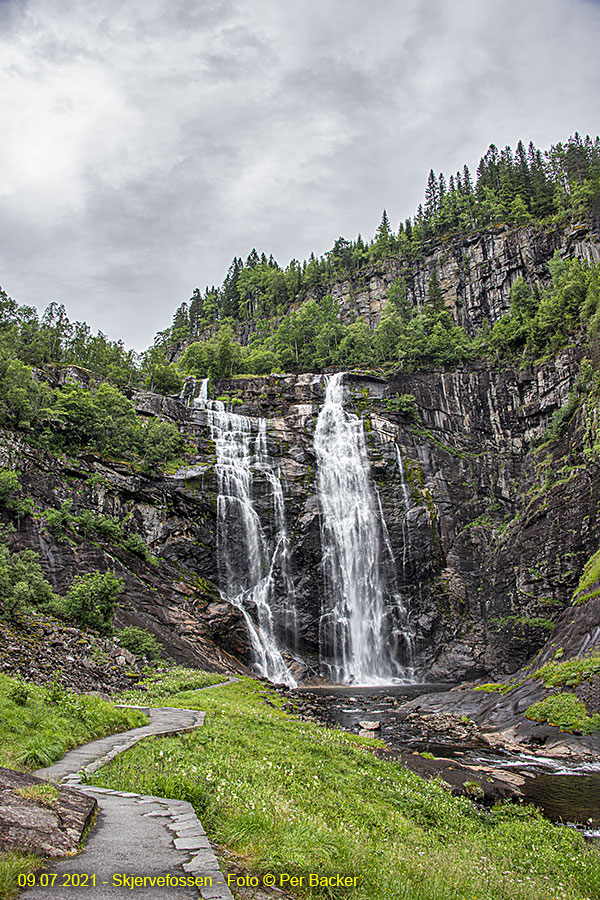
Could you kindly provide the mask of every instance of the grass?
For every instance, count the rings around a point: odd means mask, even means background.
[[[554,826],[533,808],[508,803],[488,811],[479,810],[465,797],[454,797],[436,780],[426,781],[393,762],[378,758],[371,750],[379,743],[301,720],[281,708],[283,700],[261,684],[247,679],[200,694],[182,691],[168,700],[171,705],[207,710],[205,727],[189,734],[143,742],[91,777],[94,784],[183,799],[192,802],[212,840],[233,850],[243,866],[257,874],[284,872],[306,877],[296,896],[313,899],[351,896],[359,900],[578,900],[600,896],[600,856],[573,830]],[[358,887],[348,890],[309,886],[306,876],[310,873],[359,875]]]
[[[180,694],[221,683],[227,679],[226,675],[197,670],[188,669],[182,666],[174,666],[165,671],[148,676],[144,681],[146,689],[133,688],[123,692],[119,696],[119,701],[141,705],[161,705],[166,699],[177,701]],[[178,701],[170,705],[180,706]]]
[[[580,604],[600,594],[600,550],[589,559],[584,568],[577,587],[573,595],[572,603],[576,604]]]
[[[600,730],[600,714],[588,715],[585,704],[572,693],[564,692],[553,694],[531,705],[525,712],[526,717],[536,721],[547,722],[551,725],[559,727],[561,731],[572,732],[576,731],[587,734]]]
[[[57,786],[48,782],[43,782],[39,784],[30,785],[26,787],[16,789],[14,793],[25,799],[31,800],[43,806],[51,807],[55,805],[59,798],[59,790]]]
[[[502,626],[511,624],[523,628],[539,628],[544,630],[551,631],[555,628],[555,623],[547,618],[539,617],[530,617],[514,615],[511,615],[500,618],[492,618],[490,621],[495,624]]]
[[[600,675],[600,652],[596,651],[582,657],[575,657],[562,662],[553,661],[546,664],[536,671],[532,677],[541,679],[547,687],[562,685],[570,687],[577,687],[582,681],[590,680],[595,676]]]
[[[9,852],[5,853],[0,853],[0,896],[1,900],[12,900],[18,895],[21,890],[18,885],[18,881],[19,875],[25,875],[38,869],[44,865],[44,860],[37,855],[14,852]]]
[[[511,684],[499,683],[487,683],[485,684],[479,685],[472,689],[475,691],[505,694],[509,692],[515,686]]]
[[[126,730],[147,723],[146,717],[138,711],[119,709],[95,696],[78,695],[62,689],[56,685],[45,688],[32,685],[16,678],[0,675],[0,765],[15,769],[26,770],[49,765],[74,747],[111,733]]]

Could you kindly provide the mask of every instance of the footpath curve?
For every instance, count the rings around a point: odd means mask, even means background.
[[[93,772],[147,736],[174,735],[191,731],[203,725],[206,712],[172,707],[151,708],[135,707],[149,714],[151,720],[145,726],[109,736],[74,749],[52,766],[38,770],[34,774],[80,791],[97,801],[99,810],[95,825],[80,855],[47,863],[46,872],[57,875],[52,886],[29,888],[20,895],[27,900],[66,900],[89,890],[92,900],[113,900],[134,896],[146,898],[201,898],[205,900],[234,900],[200,821],[189,802],[91,786],[81,783],[82,776]],[[137,876],[145,877],[145,884],[136,886],[131,879]],[[223,685],[238,680],[230,677]],[[79,879],[70,878],[71,874],[80,875]]]

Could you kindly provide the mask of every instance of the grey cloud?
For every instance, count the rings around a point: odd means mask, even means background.
[[[86,8],[74,0],[28,0],[24,3],[0,2],[0,125],[2,129],[0,192],[0,283],[19,300],[44,306],[50,299],[65,301],[71,315],[143,349],[170,321],[175,306],[197,286],[221,282],[233,255],[245,256],[254,245],[284,262],[327,250],[338,236],[372,235],[385,205],[394,223],[415,212],[430,167],[450,173],[467,162],[473,167],[488,145],[533,138],[539,145],[597,128],[598,69],[595,60],[599,34],[598,2],[578,0],[568,6],[559,0],[490,0],[475,5],[471,0],[380,0],[366,8],[363,0],[333,0],[328,4],[285,4],[277,0],[228,0],[194,3],[184,0],[101,0]]]

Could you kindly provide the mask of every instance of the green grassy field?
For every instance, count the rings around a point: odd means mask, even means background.
[[[74,747],[112,733],[140,726],[147,722],[147,717],[135,710],[118,708],[96,696],[79,695],[54,685],[45,688],[32,685],[21,680],[0,675],[0,765],[15,769],[28,770],[49,765]]]
[[[286,873],[304,881],[294,889],[297,897],[316,898],[348,897],[372,900],[578,900],[600,898],[600,854],[572,829],[555,827],[530,807],[509,803],[490,810],[479,810],[467,798],[453,797],[439,781],[425,781],[395,763],[377,758],[371,748],[379,743],[303,721],[281,709],[282,698],[259,683],[248,680],[203,692],[179,691],[168,698],[169,705],[207,709],[206,726],[191,734],[143,742],[93,776],[93,783],[189,800],[194,805],[211,839],[235,852],[242,866],[258,876]],[[339,874],[358,878],[356,889],[309,885],[310,872],[324,877]]]

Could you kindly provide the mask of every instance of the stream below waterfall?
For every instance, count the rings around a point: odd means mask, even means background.
[[[393,684],[377,687],[348,685],[300,688],[297,693],[298,698],[310,703],[313,714],[325,724],[340,727],[345,730],[380,737],[392,751],[401,750],[416,757],[425,752],[467,770],[472,768],[474,775],[487,767],[527,777],[520,789],[524,798],[539,807],[546,816],[554,822],[573,825],[587,837],[600,839],[600,761],[593,763],[575,762],[547,757],[542,753],[517,753],[493,749],[470,740],[458,742],[450,735],[429,740],[416,733],[409,723],[405,723],[402,705],[422,694],[449,690],[452,684]],[[361,729],[360,722],[380,723],[379,728],[370,732]]]

